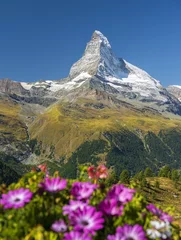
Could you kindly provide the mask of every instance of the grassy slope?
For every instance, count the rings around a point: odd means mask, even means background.
[[[162,116],[149,113],[145,113],[124,107],[119,109],[106,107],[102,109],[98,109],[84,106],[87,100],[79,99],[79,105],[72,105],[67,103],[55,105],[51,107],[43,114],[41,114],[31,126],[30,129],[31,139],[35,138],[42,142],[43,149],[49,149],[52,144],[55,148],[55,153],[60,156],[64,156],[65,155],[69,157],[79,146],[87,140],[92,140],[102,138],[102,133],[110,131],[116,132],[126,128],[132,131],[139,129],[143,134],[151,131],[157,134],[159,133],[160,129],[171,129],[176,128],[181,129],[181,121],[177,120],[170,120],[162,117]]]
[[[165,209],[167,208],[174,207],[175,209],[174,214],[175,222],[179,224],[181,227],[181,185],[180,181],[177,185],[177,189],[175,186],[175,183],[171,180],[167,178],[159,177],[151,177],[153,178],[149,178],[146,180],[150,183],[150,187],[149,188],[145,187],[141,189],[138,189],[143,195],[147,197],[148,201],[152,202],[152,203],[160,205],[161,207]],[[155,181],[159,181],[160,185],[160,187],[159,189],[154,187],[154,185]]]
[[[7,98],[2,98],[4,99],[0,99],[0,133],[6,135],[11,135],[14,137],[18,140],[22,140],[23,141],[27,139],[27,133],[25,127],[25,126],[22,122],[19,116],[20,110],[21,112],[21,107],[16,103],[15,103]]]

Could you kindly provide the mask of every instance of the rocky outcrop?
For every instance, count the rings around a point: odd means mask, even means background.
[[[0,79],[0,92],[2,93],[11,94],[24,95],[28,96],[29,95],[29,91],[25,90],[21,85],[19,82],[15,82],[9,79]]]
[[[173,85],[169,86],[168,85],[167,91],[171,93],[173,95],[180,101],[181,101],[181,86]]]

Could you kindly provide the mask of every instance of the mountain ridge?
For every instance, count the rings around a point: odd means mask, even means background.
[[[52,80],[47,80],[31,83],[19,82],[21,83],[12,82],[11,85],[9,80],[3,80],[0,84],[0,92],[4,86],[4,91],[8,93],[12,93],[25,96],[28,102],[27,98],[40,97],[44,99],[43,104],[49,97],[50,104],[64,98],[68,95],[70,99],[75,99],[75,94],[71,92],[87,91],[84,89],[95,89],[99,91],[107,92],[109,94],[113,95],[118,99],[126,101],[134,101],[141,102],[146,105],[156,109],[161,112],[172,112],[175,114],[181,114],[181,107],[180,102],[176,96],[168,89],[163,88],[159,81],[150,76],[147,72],[129,63],[125,60],[121,58],[117,58],[113,52],[110,44],[108,40],[101,32],[96,30],[93,34],[91,39],[87,44],[86,48],[82,57],[75,63],[71,67],[70,72],[67,78],[60,80],[50,81]],[[40,99],[33,101],[41,103]],[[16,85],[14,91],[13,86]]]

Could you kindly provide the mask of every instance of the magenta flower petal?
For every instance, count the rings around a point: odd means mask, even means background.
[[[131,201],[135,192],[135,190],[133,189],[127,188],[123,185],[114,185],[110,191],[109,190],[107,198],[110,199],[115,199],[121,204],[125,204],[130,201]]]
[[[55,193],[62,190],[66,188],[67,182],[65,179],[60,179],[60,177],[56,177],[58,178],[45,178],[44,182],[40,183],[39,185],[43,190],[48,192]]]
[[[73,183],[71,191],[72,196],[73,196],[78,200],[86,200],[91,196],[93,192],[98,186],[95,184],[93,184],[89,182],[76,182],[74,183]]]
[[[81,201],[70,200],[69,203],[69,205],[65,205],[63,208],[63,214],[65,215],[69,215],[74,211],[78,209],[78,208],[83,209],[83,207],[87,205],[87,204]]]
[[[26,203],[30,202],[31,199],[33,195],[33,193],[28,189],[21,188],[16,190],[11,190],[6,194],[2,194],[2,199],[0,199],[0,203],[5,209],[12,208],[19,208],[23,207]]]
[[[159,219],[160,217],[160,220],[167,222],[171,222],[173,221],[173,217],[168,214],[164,212],[160,209],[158,208],[153,204],[149,204],[146,208],[154,215],[158,217]]]
[[[52,230],[55,232],[65,232],[67,229],[67,227],[64,221],[63,220],[59,220],[57,221],[56,221],[52,224],[51,229]]]
[[[74,225],[74,230],[79,231],[83,231],[84,233],[88,233],[95,234],[96,231],[103,228],[104,218],[103,220],[102,213],[97,211],[96,212],[96,208],[91,206],[86,206],[82,209],[78,208],[77,210],[72,213],[69,217],[70,223],[73,227]]]
[[[118,227],[116,231],[116,234],[114,235],[108,235],[107,240],[129,240],[127,239],[136,240],[146,240],[146,235],[144,231],[143,227],[137,224],[133,226],[125,224],[123,227]]]
[[[89,236],[88,235],[88,234],[83,233],[76,231],[72,231],[68,233],[65,233],[64,235],[64,239],[62,240],[91,240],[93,239]]]
[[[160,220],[171,223],[173,221],[173,217],[168,214],[164,212],[163,212],[160,217]]]
[[[119,205],[115,199],[106,199],[102,201],[99,205],[100,212],[101,210],[105,215],[120,216],[122,215],[123,209],[124,207]]]
[[[149,204],[146,208],[153,214],[159,217],[161,216],[162,212],[163,211],[158,208],[153,204]]]

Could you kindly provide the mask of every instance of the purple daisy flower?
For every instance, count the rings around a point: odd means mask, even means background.
[[[153,214],[159,217],[161,216],[162,212],[162,211],[153,204],[149,204],[146,208]]]
[[[103,200],[99,205],[99,208],[105,215],[120,216],[122,215],[123,209],[124,207],[123,206],[119,206],[116,200],[112,199],[107,199]]]
[[[72,231],[68,233],[65,233],[64,235],[64,239],[62,240],[92,240],[92,238],[86,234],[85,233],[81,233],[77,231]]]
[[[59,220],[57,221],[56,221],[52,224],[51,229],[52,230],[55,232],[65,232],[67,229],[67,227],[64,221],[63,220]]]
[[[69,205],[65,205],[63,208],[63,213],[64,215],[68,215],[72,213],[74,211],[78,209],[78,208],[83,209],[84,205],[85,207],[86,205],[87,204],[81,201],[70,200],[69,203]]]
[[[54,193],[62,190],[66,188],[67,182],[65,179],[60,179],[60,177],[55,177],[57,178],[45,178],[44,182],[43,182],[38,185],[45,191],[46,191]]]
[[[69,218],[71,225],[74,226],[74,230],[79,231],[83,231],[84,233],[88,233],[95,234],[96,231],[103,228],[103,226],[104,220],[102,216],[102,212],[100,212],[96,211],[96,208],[91,206],[86,206],[82,209],[79,208],[70,215]]]
[[[167,222],[171,222],[173,221],[173,217],[168,214],[164,212],[160,209],[158,208],[153,204],[149,204],[146,208],[154,215],[160,218],[160,220]]]
[[[19,208],[23,207],[26,203],[30,202],[31,199],[33,195],[33,193],[28,189],[21,188],[16,190],[11,190],[6,194],[2,194],[2,199],[0,199],[0,203],[5,209],[12,208]]]
[[[93,192],[97,187],[97,185],[95,184],[93,184],[89,182],[76,182],[72,184],[71,194],[78,200],[85,200],[89,198],[92,194]]]
[[[173,217],[168,214],[164,212],[163,211],[160,217],[160,220],[171,223],[173,221]]]
[[[110,199],[117,199],[118,202],[122,204],[124,204],[132,200],[133,196],[135,192],[135,190],[133,189],[127,188],[123,185],[114,185],[110,191],[109,190],[107,198]]]
[[[134,240],[146,240],[146,237],[143,227],[137,224],[133,226],[125,224],[123,227],[118,227],[116,231],[116,234],[114,235],[108,235],[107,240],[129,240],[127,239]]]

